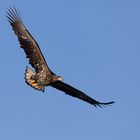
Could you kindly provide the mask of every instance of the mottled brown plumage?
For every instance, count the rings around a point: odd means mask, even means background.
[[[10,23],[14,31],[18,38],[20,45],[20,47],[24,49],[26,56],[29,60],[29,64],[35,69],[35,71],[34,73],[31,69],[27,68],[26,71],[25,75],[26,83],[36,89],[44,91],[44,87],[48,85],[49,85],[49,83],[53,82],[58,79],[60,79],[60,77],[55,75],[49,68],[40,50],[39,46],[35,40],[28,31],[25,27],[21,19],[19,12],[18,12],[15,7],[14,9],[10,8],[7,13],[7,16]]]
[[[7,12],[8,21],[9,21],[11,26],[18,38],[20,45],[21,48],[23,48],[27,58],[28,58],[29,62],[30,65],[36,70],[34,71],[28,67],[26,68],[25,79],[26,83],[32,87],[36,89],[44,92],[45,86],[51,86],[57,89],[62,91],[71,96],[78,98],[91,104],[95,106],[99,106],[101,107],[105,105],[109,105],[115,102],[112,102],[102,103],[95,100],[90,97],[81,91],[63,82],[61,77],[52,72],[49,68],[37,43],[30,33],[28,31],[24,25],[21,18],[19,13],[15,7],[12,8],[10,7]]]

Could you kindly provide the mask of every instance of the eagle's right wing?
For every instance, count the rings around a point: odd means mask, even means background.
[[[21,48],[23,48],[25,52],[27,58],[29,58],[29,62],[32,66],[33,67],[34,67],[36,72],[37,72],[41,71],[44,66],[46,66],[47,67],[49,71],[51,71],[48,66],[39,47],[39,46],[35,40],[28,31],[24,25],[21,18],[19,13],[15,7],[12,10],[11,6],[7,12],[7,14],[8,20],[18,38]]]
[[[111,101],[113,102],[110,102],[104,103],[97,101],[94,99],[90,97],[81,91],[65,83],[61,81],[58,81],[51,84],[51,86],[55,88],[64,92],[69,95],[80,99],[95,106],[95,107],[99,106],[100,107],[107,105],[109,105],[115,102]]]

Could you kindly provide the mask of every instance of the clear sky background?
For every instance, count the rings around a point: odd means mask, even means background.
[[[33,0],[2,0],[0,6],[0,36],[1,40],[0,51],[1,76],[0,84],[1,88],[0,93],[0,140],[140,140],[140,1],[136,0],[118,0],[114,1],[110,0]],[[63,77],[64,81],[80,89],[97,100],[104,102],[113,101],[117,102],[111,106],[103,108],[97,108],[77,99],[66,95],[60,91],[47,86],[45,93],[37,91],[26,85],[24,79],[25,67],[29,65],[22,49],[20,49],[19,44],[5,16],[7,7],[15,5],[20,11],[23,21],[27,28],[37,41],[51,69],[57,74]]]

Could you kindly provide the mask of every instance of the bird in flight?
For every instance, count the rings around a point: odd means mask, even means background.
[[[62,91],[66,94],[80,99],[90,104],[95,106],[95,107],[99,106],[100,107],[114,103],[113,101],[104,103],[102,102],[97,101],[94,99],[90,97],[83,92],[63,82],[62,78],[59,76],[58,76],[53,72],[51,70],[48,66],[42,53],[37,42],[36,41],[25,27],[20,15],[19,11],[14,7],[12,8],[10,7],[7,12],[7,17],[9,22],[18,38],[19,44],[20,42],[20,47],[23,48],[24,51],[26,55],[26,58],[28,58],[29,62],[34,69],[35,70],[29,69],[31,68],[26,67],[25,78],[26,83],[35,89],[44,92],[45,88],[45,86],[50,86]]]

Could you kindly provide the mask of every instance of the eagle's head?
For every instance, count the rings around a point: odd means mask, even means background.
[[[59,76],[54,75],[52,81],[52,82],[63,81],[63,78]]]
[[[61,76],[57,76],[57,81],[63,81],[63,78]]]

